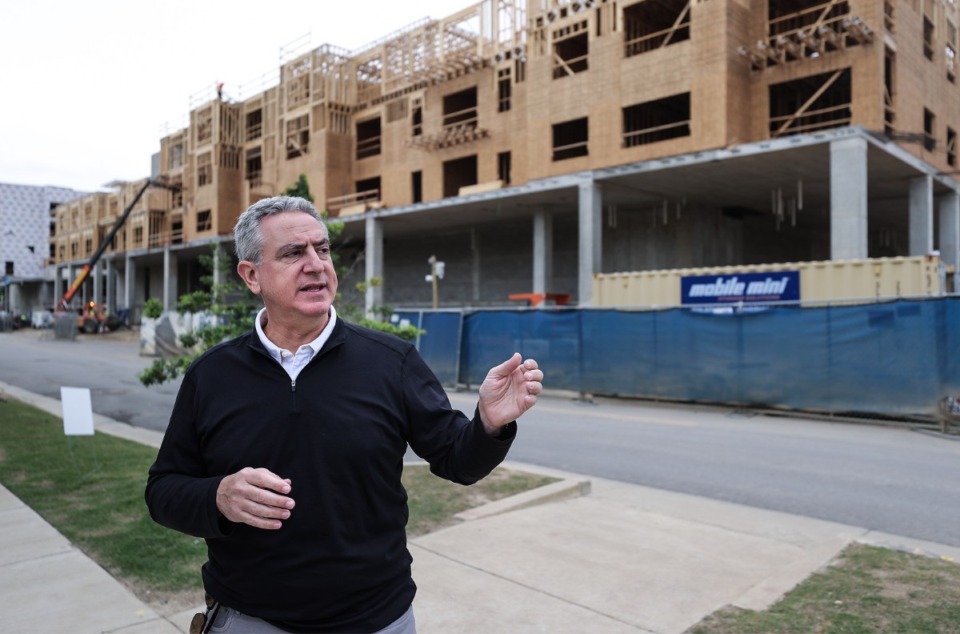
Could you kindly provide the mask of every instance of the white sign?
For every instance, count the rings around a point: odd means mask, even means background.
[[[94,435],[94,425],[90,390],[86,388],[61,387],[61,400],[63,412],[64,430],[65,435]]]

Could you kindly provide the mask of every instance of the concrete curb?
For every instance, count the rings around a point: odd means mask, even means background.
[[[549,502],[564,500],[589,494],[591,486],[590,480],[569,479],[549,484],[488,503],[484,505],[458,513],[454,517],[460,520],[467,521],[481,519]],[[512,470],[520,470],[513,466]]]

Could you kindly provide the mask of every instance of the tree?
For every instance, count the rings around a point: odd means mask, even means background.
[[[305,174],[301,173],[295,183],[289,186],[284,190],[283,195],[290,196],[295,196],[303,198],[313,203],[314,199],[309,190],[309,188]]]
[[[137,377],[146,386],[165,383],[180,376],[195,358],[214,345],[253,330],[255,317],[262,305],[260,299],[252,293],[235,273],[232,258],[218,245],[214,245],[211,255],[200,255],[199,264],[206,273],[200,278],[200,284],[210,290],[200,290],[180,296],[175,307],[178,313],[205,313],[211,318],[198,329],[185,333],[179,337],[179,343],[191,353],[157,359]],[[414,340],[422,331],[413,326],[399,327],[384,320],[392,312],[389,308],[379,307],[374,311],[381,319],[370,319],[354,306],[345,306],[345,310],[338,310],[339,317],[366,327],[390,333],[407,340]],[[305,175],[301,174],[297,182],[284,191],[285,195],[300,196],[312,201]],[[342,222],[330,221],[326,212],[322,212],[331,243],[335,246],[344,226]],[[345,272],[339,265],[339,255],[334,247],[332,258],[339,277],[344,277]],[[214,270],[219,270],[221,282],[214,285]],[[380,280],[371,280],[370,284],[379,284]]]

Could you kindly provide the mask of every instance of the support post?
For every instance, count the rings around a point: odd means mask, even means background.
[[[162,292],[164,311],[174,310],[177,300],[177,258],[172,253],[169,244],[164,248],[163,259],[163,288]]]
[[[98,261],[94,266],[92,271],[93,283],[93,294],[91,300],[96,303],[102,303],[104,295],[103,290],[103,280],[102,261]]]
[[[931,176],[923,176],[910,181],[909,200],[909,250],[908,255],[913,256],[927,255],[933,248],[933,181]]]
[[[941,260],[945,265],[954,267],[953,282],[952,286],[953,292],[957,292],[957,281],[960,277],[960,237],[960,193],[954,191],[941,197],[939,201],[939,247]]]
[[[113,257],[105,260],[106,274],[106,287],[105,302],[112,315],[117,313],[117,309],[117,273],[115,263]]]
[[[553,279],[553,218],[548,212],[541,210],[534,215],[533,223],[533,292],[544,294],[548,292]]]
[[[129,254],[125,256],[124,279],[124,299],[125,307],[128,311],[130,322],[128,325],[133,325],[133,316],[134,294],[136,275],[136,271],[133,257]]]
[[[382,286],[369,284],[373,278],[383,278],[383,230],[381,221],[375,218],[367,218],[365,222],[365,280],[366,284],[365,301],[365,312],[368,317],[373,317],[375,307],[383,305]]]
[[[580,306],[588,306],[592,305],[593,275],[602,270],[602,226],[601,222],[602,200],[602,194],[600,186],[591,177],[579,184],[578,197],[579,206],[578,211],[579,247],[578,270],[578,302]]]
[[[867,173],[867,141],[861,138],[850,138],[830,142],[830,182],[831,260],[864,259],[868,257]]]

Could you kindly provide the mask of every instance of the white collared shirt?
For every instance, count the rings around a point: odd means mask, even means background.
[[[311,360],[329,338],[333,330],[337,318],[335,309],[331,304],[328,322],[317,338],[307,344],[301,345],[295,353],[279,347],[267,338],[262,326],[267,322],[266,308],[261,309],[255,320],[255,329],[261,341],[268,352],[285,370],[294,382],[300,372]]]

